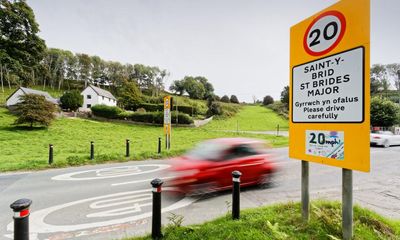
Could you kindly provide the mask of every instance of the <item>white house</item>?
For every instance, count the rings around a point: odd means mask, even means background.
[[[90,85],[82,91],[81,94],[83,97],[83,104],[81,108],[78,110],[83,111],[89,111],[92,106],[102,104],[109,106],[115,106],[117,105],[117,101],[116,99],[110,92],[92,85]]]
[[[10,107],[17,104],[17,103],[21,102],[20,97],[21,96],[27,94],[35,94],[39,95],[44,96],[46,100],[54,104],[58,105],[59,103],[58,99],[53,98],[49,93],[42,91],[32,89],[21,87],[19,87],[16,91],[7,98],[6,102],[6,106],[9,107]]]

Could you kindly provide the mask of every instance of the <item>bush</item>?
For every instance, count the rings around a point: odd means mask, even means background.
[[[238,99],[235,95],[231,95],[230,100],[231,103],[239,104],[239,100]]]
[[[287,105],[278,101],[268,105],[267,107],[286,119],[288,119],[289,118],[288,113]]]
[[[120,120],[121,119],[125,119],[125,118],[135,122],[151,123],[158,124],[163,124],[164,118],[164,113],[162,112],[138,112],[128,113],[124,112],[119,115]],[[178,115],[178,123],[181,124],[193,124],[193,120],[188,114],[180,113]],[[173,111],[171,117],[171,121],[172,123],[176,123],[176,111]]]
[[[207,112],[207,116],[209,117],[215,115],[222,115],[223,111],[222,113],[222,108],[220,103],[216,102],[211,102],[211,103]]]
[[[94,115],[100,117],[108,118],[113,119],[119,118],[119,116],[122,112],[122,110],[118,107],[103,105],[96,105],[91,107],[91,110]]]
[[[221,102],[229,103],[230,101],[229,97],[226,95],[225,95],[221,98]]]
[[[138,105],[138,108],[144,108],[147,112],[151,112],[162,111],[164,110],[164,105],[162,104],[143,103],[142,103]]]
[[[80,93],[79,91],[73,90],[74,91],[69,91],[65,93],[60,97],[61,107],[64,109],[69,109],[73,111],[79,110],[77,109],[82,106],[83,102],[83,97]]]
[[[199,113],[199,112],[198,108],[191,106],[178,106],[178,112],[180,112],[188,114],[192,116],[193,115],[195,115]],[[174,110],[176,110],[175,107]]]
[[[388,127],[392,126],[395,124],[399,122],[398,116],[399,112],[399,106],[389,100],[385,99],[381,99],[378,97],[373,97],[371,100],[371,104],[370,108],[371,114],[371,126]]]
[[[274,99],[269,95],[268,95],[264,97],[263,100],[263,105],[268,106],[266,105],[272,104],[274,103]]]

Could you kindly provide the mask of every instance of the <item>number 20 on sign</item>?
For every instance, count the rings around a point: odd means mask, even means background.
[[[291,30],[290,51],[290,133],[289,154],[291,158],[320,163],[352,170],[369,171],[370,167],[369,138],[370,123],[369,118],[369,86],[370,11],[370,5],[369,0],[343,0],[293,26]]]

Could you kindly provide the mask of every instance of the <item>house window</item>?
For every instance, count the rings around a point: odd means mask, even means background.
[[[87,104],[87,108],[91,108],[91,104]]]
[[[104,100],[104,96],[102,96],[102,100]]]
[[[87,95],[87,99],[91,99],[91,95]]]

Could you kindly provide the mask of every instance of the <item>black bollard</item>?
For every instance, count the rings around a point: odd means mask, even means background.
[[[128,139],[126,139],[126,157],[129,157],[130,155],[130,140]]]
[[[161,154],[161,137],[159,137],[158,140],[158,154]]]
[[[233,171],[232,173],[233,181],[232,201],[232,219],[239,219],[240,217],[240,176],[242,175],[241,172],[237,171]]]
[[[94,158],[94,143],[95,142],[91,141],[90,152],[90,160],[93,160]]]
[[[13,215],[14,223],[14,240],[29,240],[29,217],[30,213],[29,208],[32,202],[30,199],[19,199],[10,205],[10,208],[12,208],[14,212],[14,217]]]
[[[277,126],[277,136],[279,136],[279,123]]]
[[[53,164],[53,145],[51,144],[49,144],[49,162],[48,160],[49,164],[49,165]]]
[[[157,178],[153,180],[152,179],[151,184],[153,188],[152,191],[153,195],[152,214],[152,238],[154,239],[158,239],[162,238],[161,227],[161,187],[163,183],[164,182],[160,179]]]

